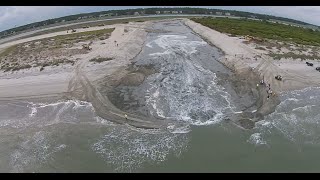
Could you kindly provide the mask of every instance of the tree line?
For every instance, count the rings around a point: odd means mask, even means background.
[[[99,12],[85,13],[73,15],[50,19],[21,26],[13,28],[0,32],[0,38],[12,35],[13,34],[32,29],[38,28],[44,26],[52,25],[58,23],[74,21],[78,20],[95,18],[106,17],[122,16],[143,15],[168,14],[203,14],[211,15],[209,14],[216,15],[228,15],[247,18],[255,18],[265,20],[277,20],[289,22],[298,24],[303,25],[313,25],[311,24],[296,20],[287,18],[261,14],[240,11],[230,10],[213,9],[201,8],[194,8],[184,7],[179,8],[175,7],[176,8],[141,8],[135,9],[115,10],[101,11]]]

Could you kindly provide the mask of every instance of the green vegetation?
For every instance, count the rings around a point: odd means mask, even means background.
[[[271,57],[276,60],[280,60],[282,58],[286,58],[284,59],[291,58],[295,59],[308,60],[306,59],[311,60],[319,60],[320,58],[319,56],[313,55],[307,55],[299,54],[295,54],[291,52],[283,54],[277,54],[273,53],[267,54]]]
[[[227,33],[235,35],[242,35],[240,36],[248,35],[260,38],[279,40],[285,42],[292,42],[298,44],[320,46],[320,32],[293,26],[267,22],[268,21],[261,21],[241,19],[219,18],[191,18],[192,20],[210,28],[214,29],[220,32]]]
[[[108,18],[117,17],[126,17],[135,15],[136,12],[140,15],[146,15],[167,14],[171,14],[173,15],[178,13],[181,14],[190,14],[215,15],[216,13],[224,15],[227,13],[229,13],[233,16],[248,18],[254,18],[268,20],[276,20],[280,22],[288,22],[296,24],[309,26],[313,28],[319,28],[315,26],[304,22],[303,22],[287,18],[273,16],[261,14],[230,10],[212,9],[203,8],[175,7],[170,8],[141,8],[135,9],[113,10],[105,11],[79,14],[61,17],[59,18],[50,19],[39,22],[32,23],[22,26],[17,27],[0,32],[0,38],[12,35],[14,31],[14,33],[18,33],[32,29],[39,28],[46,26],[51,26],[59,24],[65,24],[73,22],[77,22],[104,18],[104,19]],[[175,13],[172,12],[175,11]]]
[[[101,63],[101,62],[113,60],[115,58],[95,58],[88,61],[93,62]]]
[[[46,62],[38,63],[37,63],[32,66],[28,64],[20,64],[16,62],[14,63],[6,63],[1,66],[1,70],[4,70],[4,72],[13,71],[17,71],[23,69],[28,69],[32,67],[41,67],[40,70],[40,71],[44,70],[44,67],[51,66],[59,66],[61,64],[69,64],[74,65],[75,62],[71,60],[65,59],[58,59]]]
[[[15,64],[11,64],[11,65],[6,64],[2,66],[1,65],[1,69],[5,70],[3,71],[6,72],[11,70],[12,71],[18,71],[18,70],[31,68],[33,66],[26,64],[20,65],[16,63]]]
[[[112,28],[108,29],[103,29],[99,30],[82,32],[69,34],[65,35],[60,35],[53,37],[58,45],[63,44],[67,44],[72,41],[77,41],[81,40],[84,41],[96,38],[103,39],[101,38],[105,39],[109,37],[112,31],[113,33],[114,29],[115,28]],[[52,38],[47,38],[50,39]]]
[[[17,46],[18,45],[14,45],[12,46],[11,46],[6,49],[2,52],[0,53],[0,57],[3,57],[8,55],[16,50]]]
[[[52,66],[59,66],[61,64],[65,64],[72,63],[70,64],[74,65],[74,61],[66,59],[57,59],[59,60],[54,60],[46,62],[41,63],[37,63],[34,67],[43,66],[41,67]]]
[[[76,51],[75,53],[79,53],[78,51],[84,51],[82,50],[72,50],[64,49],[64,47],[70,47],[74,43],[81,41],[85,41],[95,39],[105,39],[109,37],[114,28],[109,29],[103,29],[99,30],[75,33],[71,33],[66,35],[61,35],[44,39],[38,40],[33,41],[20,44],[9,47],[0,53],[0,58],[2,59],[1,66],[1,70],[8,71],[17,71],[23,69],[27,69],[33,67],[41,67],[40,71],[44,70],[45,67],[50,66],[58,66],[61,64],[70,64],[74,65],[74,61],[63,58],[56,57],[52,54],[57,54],[58,57],[62,54],[66,55],[74,53],[71,51]],[[38,62],[38,59],[48,58],[46,57],[51,57],[53,60],[42,62]],[[98,59],[97,62],[106,60]]]
[[[85,41],[93,39],[98,39],[102,40],[107,39],[114,30],[114,28],[110,28],[108,29],[103,29],[99,30],[75,33],[70,33],[66,35],[60,35],[39,40],[35,40],[33,41],[20,44],[9,47],[2,52],[0,54],[0,58],[3,57],[24,52],[26,48],[23,48],[24,45],[29,44],[31,48],[35,51],[40,51],[45,48],[46,49],[57,49],[62,48],[65,46],[63,45],[68,45],[82,41]],[[39,47],[35,47],[35,43],[39,41],[42,45]],[[48,45],[49,42],[52,42],[52,44]]]
[[[26,38],[41,35],[56,32],[62,31],[66,31],[71,29],[75,29],[82,28],[85,26],[89,26],[92,27],[97,26],[101,23],[105,24],[103,25],[119,24],[123,23],[124,24],[134,21],[141,21],[156,20],[172,18],[173,17],[147,17],[143,18],[125,19],[118,19],[112,20],[108,19],[105,21],[94,22],[90,22],[82,24],[78,24],[65,27],[61,27],[47,30],[42,31],[26,36],[19,38],[15,39],[18,40],[24,38]]]
[[[267,50],[265,48],[261,47],[257,47],[254,49],[263,50]]]

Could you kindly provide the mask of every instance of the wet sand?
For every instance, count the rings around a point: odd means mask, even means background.
[[[76,66],[80,65],[87,78],[94,83],[106,77],[110,79],[109,83],[113,89],[121,82],[128,85],[141,84],[147,77],[150,73],[145,74],[140,72],[132,72],[126,68],[131,65],[130,61],[140,53],[145,42],[147,33],[145,30],[150,28],[151,22],[135,23],[110,25],[103,27],[94,27],[86,29],[79,29],[78,32],[94,30],[105,28],[115,28],[115,30],[107,40],[102,44],[94,44],[90,53],[76,56],[81,60],[73,67],[55,67],[43,72],[39,72],[33,69],[20,71],[15,73],[1,72],[0,87],[0,100],[37,98],[44,97],[70,97],[71,92],[69,87],[75,76]],[[219,60],[225,66],[235,73],[235,75],[227,78],[231,83],[232,88],[240,94],[235,93],[232,95],[244,102],[243,108],[238,111],[242,113],[234,114],[227,118],[236,122],[240,119],[249,125],[246,127],[253,127],[253,122],[259,121],[266,115],[271,113],[280,102],[278,97],[280,93],[288,90],[299,89],[305,87],[307,83],[315,85],[317,83],[310,80],[306,81],[290,81],[294,76],[288,72],[283,81],[279,82],[273,78],[274,74],[285,71],[271,63],[264,55],[259,61],[255,60],[257,55],[261,55],[256,51],[235,39],[224,34],[203,26],[188,19],[180,18],[180,20],[208,43],[215,46],[221,50],[224,54]],[[2,49],[18,43],[65,34],[67,32],[58,32],[39,36],[11,42],[0,45]],[[92,57],[113,57],[116,59],[100,64],[93,64],[88,62]],[[271,85],[271,90],[277,94],[267,99],[268,93],[267,92],[268,88],[264,86],[255,86],[263,78]],[[299,71],[298,64],[285,67]],[[115,46],[114,41],[119,43],[119,47]],[[221,76],[222,80],[224,75],[220,73],[216,73]],[[125,29],[130,31],[124,33]]]
[[[20,72],[13,74],[3,73],[0,82],[1,99],[5,100],[12,99],[23,99],[44,97],[57,96],[65,98],[70,98],[74,97],[83,100],[94,102],[97,98],[93,99],[97,95],[91,96],[86,93],[88,84],[84,86],[79,84],[80,80],[75,80],[79,77],[76,72],[80,71],[90,82],[90,86],[96,86],[95,82],[99,83],[100,79],[109,79],[108,82],[111,89],[117,87],[119,83],[130,85],[126,76],[130,76],[129,81],[138,81],[143,82],[151,73],[144,74],[133,72],[126,70],[131,63],[130,61],[141,52],[142,47],[146,40],[146,34],[145,29],[150,29],[151,22],[143,23],[130,23],[127,25],[109,25],[108,28],[116,27],[109,38],[105,40],[105,44],[100,44],[92,45],[93,50],[87,54],[77,56],[82,60],[77,62],[75,66],[65,68],[59,67],[51,71],[40,73],[27,70],[24,75]],[[220,34],[210,34],[210,37],[206,38],[204,33],[198,33],[198,29],[192,29],[208,42],[220,48],[226,54],[221,57],[226,59],[221,61],[226,67],[234,71],[234,75],[228,76],[226,80],[231,82],[228,92],[234,92],[232,95],[239,105],[239,113],[229,115],[223,119],[228,119],[245,128],[252,128],[255,121],[261,120],[265,115],[271,113],[279,102],[276,95],[267,100],[267,95],[263,87],[257,88],[255,83],[259,81],[257,73],[253,71],[248,67],[236,64],[234,60],[227,59],[238,53],[245,51],[235,41],[224,41],[226,35]],[[107,106],[112,108],[114,113],[122,118],[114,118],[114,114],[110,114],[103,103],[110,104],[108,99],[98,98],[99,100],[94,103],[98,113],[106,119],[117,119],[115,121],[122,123],[126,122],[123,116],[124,112],[113,106]],[[10,45],[46,37],[53,37],[56,35],[64,34],[67,32],[59,32],[11,42],[6,44],[2,44],[1,47],[6,47]],[[105,57],[114,57],[115,59],[104,64],[91,64],[87,61],[96,56]],[[131,115],[133,119],[143,119],[148,120],[140,116]],[[183,20],[185,24],[192,28],[190,24],[189,20]],[[162,27],[158,27],[153,30],[167,31]],[[224,73],[216,72],[218,76],[223,76]],[[128,33],[124,33],[124,29],[130,30]],[[115,46],[115,40],[119,45],[119,47]],[[136,73],[137,79],[132,75]],[[207,62],[205,66],[211,66]],[[20,90],[25,86],[24,91]],[[84,30],[94,30],[92,28]],[[172,21],[163,21],[169,23]],[[214,42],[209,40],[213,38]],[[89,92],[95,92],[93,89]],[[231,44],[231,47],[226,46]],[[134,122],[129,123],[134,125]]]
[[[224,58],[221,59],[221,62],[235,71],[241,71],[248,68],[254,68],[260,79],[263,79],[271,84],[273,91],[280,93],[288,91],[303,89],[307,87],[313,87],[320,86],[319,72],[316,71],[307,66],[304,61],[286,60],[275,60],[267,55],[267,52],[253,48],[255,47],[243,43],[244,40],[237,37],[231,37],[225,34],[195,22],[185,18],[184,23],[209,42],[222,50],[226,54]],[[275,75],[280,75],[283,77],[283,81],[279,81],[275,79]],[[311,60],[316,66],[319,63],[315,60]]]
[[[98,45],[75,66],[48,70],[44,72],[34,71],[26,71],[10,74],[2,74],[3,89],[0,122],[1,145],[0,172],[218,172],[265,172],[318,171],[319,160],[315,158],[319,150],[319,116],[319,91],[311,89],[305,93],[301,91],[280,94],[281,103],[272,114],[279,98],[266,99],[266,86],[255,86],[260,79],[259,74],[247,67],[240,68],[232,63],[220,63],[218,58],[225,56],[216,47],[206,44],[201,37],[196,35],[179,21],[161,21],[152,28],[160,30],[149,34],[136,28],[135,34],[127,35],[128,39],[123,39],[121,49],[111,48],[112,52],[102,45],[100,50]],[[143,127],[147,122],[140,123],[141,117],[155,117],[159,123],[163,114],[170,121],[179,121],[184,123],[178,124],[152,124],[156,126],[167,125],[168,131],[136,128],[128,125],[122,116],[124,112],[128,113],[134,125]],[[91,64],[86,62],[98,52],[119,55],[118,59],[99,64]],[[18,97],[4,98],[10,93],[13,97],[19,93],[26,96],[23,100]],[[52,86],[60,83],[53,78],[62,79],[67,83],[61,83],[61,88]],[[38,95],[40,91],[53,96],[42,97]],[[120,53],[125,53],[133,55],[128,60]],[[161,27],[166,27],[168,31],[161,34]],[[8,89],[4,86],[12,81],[12,85]],[[31,101],[27,101],[31,94],[35,95]],[[114,45],[111,38],[109,46]],[[148,119],[149,123],[156,119]],[[62,91],[67,93],[55,94]],[[240,128],[251,129],[245,131]]]
[[[253,51],[244,45],[234,39],[230,37],[225,34],[221,33],[207,27],[201,25],[190,20],[184,20],[184,23],[209,43],[214,45],[221,49],[225,53],[224,57],[220,59],[220,62],[233,71],[239,79],[244,79],[238,82],[257,99],[256,104],[258,108],[254,113],[247,118],[246,115],[243,119],[245,123],[252,127],[252,123],[246,120],[251,116],[255,122],[263,119],[263,116],[267,115],[273,112],[278,104],[280,103],[279,96],[280,92],[277,86],[275,81],[269,81],[269,79],[272,79],[272,76],[266,76],[265,80],[271,84],[272,91],[277,94],[268,96],[267,90],[270,89],[264,85],[256,86],[260,81],[264,75],[258,70],[260,69],[255,69],[250,66],[250,63],[254,62],[255,57],[257,54]],[[235,117],[238,118],[243,115],[248,113],[241,113],[234,115],[231,119]]]
[[[105,28],[116,28],[108,39],[104,40],[104,44],[92,44],[92,50],[88,54],[76,55],[79,60],[74,66],[69,66],[61,65],[57,67],[48,67],[43,71],[40,72],[38,68],[32,68],[25,70],[21,70],[17,72],[0,72],[0,99],[24,99],[37,96],[59,96],[64,93],[68,93],[68,86],[75,73],[76,67],[79,63],[83,65],[83,70],[87,75],[89,79],[93,81],[113,73],[119,69],[124,68],[130,63],[130,59],[134,58],[141,50],[146,34],[143,28],[147,23],[139,23],[139,26],[131,23],[126,26],[122,24],[102,27],[94,27],[83,30],[83,29],[77,30],[80,32],[100,29]],[[20,40],[0,45],[1,49],[16,44],[42,38],[53,37],[62,34],[66,34],[66,31],[64,31]],[[89,60],[96,57],[112,57],[115,58],[111,61],[96,64],[89,62]],[[117,40],[118,45],[117,47],[113,41]],[[125,34],[124,31],[125,28],[129,30]]]

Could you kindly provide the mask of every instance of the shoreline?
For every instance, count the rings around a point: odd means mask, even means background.
[[[111,117],[116,116],[115,119],[121,123],[125,122],[121,116],[125,113],[114,107],[107,98],[101,98],[101,94],[94,89],[91,84],[96,85],[102,78],[106,79],[111,84],[120,80],[131,72],[126,69],[131,64],[131,60],[140,53],[145,42],[148,33],[146,30],[152,21],[147,22],[109,25],[101,28],[115,28],[108,39],[97,41],[92,44],[92,50],[85,54],[77,54],[73,56],[78,59],[73,66],[65,66],[51,67],[41,72],[37,69],[33,68],[12,73],[8,73],[0,72],[0,101],[28,99],[36,99],[42,97],[66,98],[75,97],[81,100],[88,100],[94,104],[97,104],[97,110],[106,117]],[[258,109],[255,111],[249,112],[250,107],[244,109],[242,113],[236,113],[227,118],[246,127],[252,127],[252,123],[256,122],[263,119],[265,115],[272,113],[280,102],[279,97],[279,93],[294,90],[305,88],[301,84],[293,83],[288,83],[288,79],[279,82],[273,78],[274,73],[280,72],[280,68],[271,63],[269,58],[264,56],[258,61],[255,59],[257,55],[262,55],[248,46],[244,45],[238,40],[225,34],[221,33],[185,18],[176,18],[181,20],[185,25],[209,44],[215,46],[224,53],[224,57],[218,61],[234,72],[233,83],[245,89],[245,93],[249,94],[257,100],[253,105]],[[268,99],[265,86],[256,86],[263,77],[270,83],[273,91],[277,94]],[[135,123],[142,127],[149,121],[144,118],[130,114],[130,118],[134,119],[131,124]],[[90,62],[91,59],[99,57],[104,58],[112,57],[112,60],[99,63]],[[107,104],[111,104],[106,110],[101,110]],[[135,120],[143,121],[142,124],[137,123]],[[0,47],[5,47],[8,45],[3,43]],[[109,115],[114,111],[118,114]],[[85,31],[94,30],[94,27]],[[116,41],[120,46],[115,46]],[[88,83],[84,84],[83,78]],[[38,37],[32,37],[33,40]]]
[[[226,35],[201,25],[192,21],[188,19],[184,19],[184,24],[197,34],[209,44],[214,46],[221,50],[224,54],[224,58],[223,58],[218,61],[236,74],[237,81],[241,82],[244,87],[251,93],[253,97],[257,99],[255,103],[254,103],[257,108],[256,112],[249,112],[244,111],[240,113],[236,113],[227,119],[230,120],[243,127],[251,128],[255,125],[251,124],[262,120],[267,115],[275,111],[275,109],[280,102],[278,94],[269,97],[268,99],[267,88],[263,85],[259,85],[257,88],[257,85],[261,79],[260,73],[254,70],[246,63],[251,62],[247,60],[248,59],[252,58],[256,55],[247,50],[237,42]],[[248,61],[242,61],[244,60],[236,57],[240,54],[246,54],[246,60]]]
[[[131,63],[131,59],[135,57],[140,52],[146,37],[147,32],[144,30],[150,22],[135,23],[109,25],[102,27],[98,27],[98,29],[111,28],[115,28],[108,39],[96,41],[92,45],[92,50],[85,54],[77,54],[72,58],[77,59],[74,65],[65,64],[67,65],[51,66],[45,67],[43,71],[39,71],[40,67],[34,67],[27,69],[23,69],[18,71],[0,72],[0,100],[5,100],[28,99],[29,96],[34,98],[45,95],[54,96],[68,93],[68,86],[74,75],[77,66],[81,63],[82,69],[91,81],[95,81],[106,76],[114,73],[120,69],[125,69],[126,66]],[[27,39],[10,42],[9,45],[5,43],[0,45],[3,48],[13,44],[22,43],[19,41],[26,42],[32,40],[39,39],[39,37],[33,37]],[[98,57],[105,58],[112,57],[113,59],[109,61],[105,61],[100,63],[90,62],[89,60]],[[66,31],[49,34],[50,38],[54,35],[66,34]],[[83,29],[86,31],[97,30],[95,26],[91,28]],[[114,40],[115,42],[116,40],[119,46],[115,46]],[[40,37],[47,37],[46,35],[42,35]],[[84,30],[80,28],[79,32]]]
[[[217,31],[188,19],[184,19],[184,23],[205,40],[222,50],[225,54],[225,57],[219,61],[235,71],[240,72],[244,70],[242,69],[253,68],[259,75],[260,79],[263,79],[271,84],[273,91],[280,93],[288,91],[303,89],[311,86],[313,87],[320,86],[320,79],[316,70],[306,66],[305,61],[300,60],[288,59],[275,60],[268,55],[266,51],[256,49],[251,45],[244,44],[244,40],[238,37],[231,37],[226,34]],[[275,75],[280,75],[283,77],[283,81],[279,81],[275,79]],[[316,60],[308,60],[316,65],[320,66],[320,63]]]

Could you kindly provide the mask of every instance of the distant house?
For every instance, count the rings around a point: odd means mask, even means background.
[[[99,15],[99,17],[102,17],[109,16],[109,14],[103,14]]]
[[[178,14],[178,11],[172,11],[172,14]]]
[[[217,15],[221,16],[222,14],[222,12],[216,12],[216,16]]]
[[[182,11],[179,11],[180,14],[182,14]]]
[[[139,16],[141,14],[138,12],[134,12],[135,17],[136,16]]]
[[[82,19],[82,17],[78,17],[78,20]]]
[[[65,22],[65,20],[61,20],[61,22]]]
[[[160,11],[156,11],[156,14],[160,14]]]
[[[226,16],[231,16],[231,14],[229,13],[225,13]]]
[[[164,11],[163,13],[165,14],[169,14],[171,12],[169,11]]]

